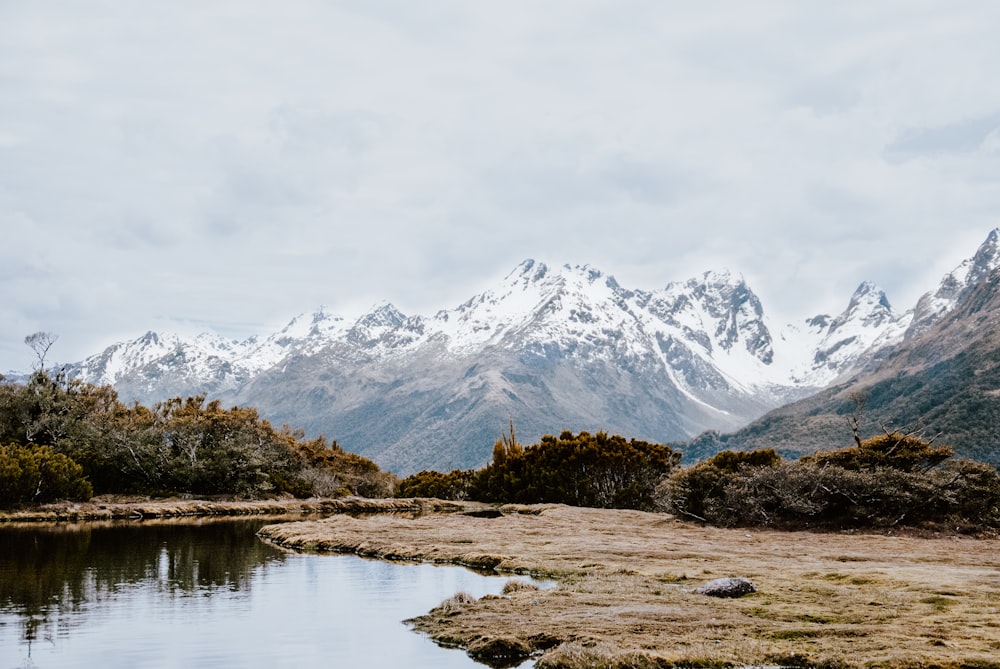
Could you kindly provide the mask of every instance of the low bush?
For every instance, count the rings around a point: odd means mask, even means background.
[[[8,506],[26,503],[41,503],[61,500],[86,501],[93,495],[92,486],[84,476],[82,467],[70,458],[55,451],[49,446],[23,446],[16,444],[0,445],[0,505]]]
[[[435,471],[423,470],[404,479],[398,483],[396,490],[396,496],[401,498],[420,497],[460,501],[468,499],[476,483],[477,473],[473,470],[454,470],[449,473],[443,473]]]
[[[661,489],[663,507],[669,512],[721,526],[834,527],[884,527],[946,522],[956,525],[1000,527],[1000,475],[991,466],[967,460],[950,460],[951,448],[934,446],[915,437],[887,433],[850,448],[822,452],[788,463],[762,452],[740,453],[724,452],[704,462],[676,472]]]
[[[651,510],[656,507],[655,494],[657,487],[679,463],[680,455],[667,446],[600,432],[594,434],[584,431],[577,434],[565,430],[557,437],[546,434],[537,445],[523,447],[516,443],[502,440],[495,445],[493,462],[479,472],[473,494],[481,501],[511,503],[560,503],[585,507]]]
[[[561,503],[576,506],[604,508],[656,509],[655,493],[659,485],[679,463],[680,455],[667,446],[600,432],[596,433],[563,431],[559,437],[545,435],[537,445],[524,446],[517,442],[512,430],[495,443],[492,463],[479,470],[455,470],[446,474],[433,471],[422,471],[400,481],[396,489],[396,497],[434,497],[444,499],[507,503]]]

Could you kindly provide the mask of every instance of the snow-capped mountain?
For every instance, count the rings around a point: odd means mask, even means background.
[[[880,346],[878,339],[855,365],[856,371],[817,393],[774,410],[732,434],[707,433],[681,446],[681,450],[692,459],[707,457],[723,449],[773,448],[790,458],[852,442],[844,418],[845,406],[855,413],[862,438],[882,433],[887,428],[931,436],[936,444],[952,446],[957,455],[1000,466],[1000,439],[995,420],[1000,413],[1000,367],[995,363],[1000,356],[1000,265],[997,261],[997,231],[992,232],[975,256],[944,276],[938,288],[922,296],[914,310],[897,318],[886,332],[896,343]]]
[[[861,283],[852,296],[846,309],[837,317],[821,314],[807,319],[800,325],[789,325],[779,334],[787,348],[786,363],[787,379],[795,384],[821,387],[854,370],[866,354],[901,340],[912,319],[912,312],[898,313],[894,311],[884,292],[873,283],[866,281]]]
[[[262,340],[256,337],[241,341],[230,340],[213,333],[205,333],[192,338],[184,338],[176,334],[148,332],[138,339],[110,346],[106,350],[79,363],[67,367],[70,375],[92,383],[114,385],[122,397],[146,403],[152,403],[176,395],[201,394],[215,396],[237,389],[258,373],[273,366],[289,355],[312,353],[347,334],[349,324],[341,317],[329,314],[322,306],[316,313],[293,318],[283,329]]]
[[[945,275],[935,291],[924,294],[919,300],[913,311],[912,321],[906,333],[906,339],[912,338],[924,332],[955,308],[957,304],[995,269],[1000,266],[1000,228],[992,230],[974,256],[964,261],[951,272]]]
[[[202,394],[256,407],[273,421],[320,432],[400,473],[417,469],[479,466],[488,459],[493,442],[511,418],[526,441],[564,429],[602,429],[658,441],[682,440],[707,429],[733,430],[777,406],[807,395],[856,369],[879,351],[944,316],[961,298],[962,291],[998,264],[996,230],[975,256],[946,277],[938,291],[922,298],[914,311],[897,314],[880,288],[864,281],[838,316],[817,315],[798,324],[775,326],[745,280],[726,271],[712,272],[656,290],[631,290],[590,266],[553,266],[527,259],[494,286],[457,307],[428,316],[407,316],[386,302],[353,321],[321,310],[298,316],[278,333],[237,343],[209,334],[190,339],[152,333],[113,347],[70,368],[70,373],[89,382],[114,384],[124,399],[150,403],[177,395]]]

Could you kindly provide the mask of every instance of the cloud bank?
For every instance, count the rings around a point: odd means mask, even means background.
[[[588,263],[615,275],[625,286],[653,288],[722,266],[744,274],[770,311],[791,319],[841,309],[862,279],[879,282],[897,307],[908,307],[1000,224],[1000,88],[994,84],[1000,6],[990,2],[805,4],[787,0],[752,3],[580,2],[337,1],[124,3],[52,1],[0,3],[0,214],[5,262],[0,267],[0,370],[29,368],[33,356],[22,338],[40,329],[61,335],[50,356],[70,362],[149,329],[214,330],[236,337],[267,331],[318,304],[351,315],[385,299],[411,314],[452,307],[529,257],[553,263]]]

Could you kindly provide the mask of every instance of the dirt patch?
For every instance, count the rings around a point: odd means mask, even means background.
[[[260,534],[271,542],[291,549],[351,553],[385,559],[447,562],[511,573],[528,573],[556,578],[557,587],[541,590],[513,587],[506,594],[436,608],[410,624],[442,643],[500,659],[528,652],[543,658],[539,666],[559,667],[586,666],[733,666],[759,664],[840,667],[1000,667],[1000,541],[956,536],[937,539],[853,534],[732,530],[693,526],[662,514],[545,505],[500,507],[500,517],[432,513],[411,517],[395,515],[345,516],[264,527]],[[750,578],[760,591],[739,599],[721,600],[694,593],[695,588],[714,579],[734,576]]]

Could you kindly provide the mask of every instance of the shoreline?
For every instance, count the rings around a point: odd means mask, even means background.
[[[285,549],[357,555],[382,559],[456,564],[508,574],[532,574],[558,581],[553,589],[524,588],[470,602],[458,596],[408,623],[440,644],[465,649],[474,659],[496,666],[512,666],[529,657],[538,657],[538,669],[553,669],[697,666],[701,667],[776,666],[903,669],[1000,668],[1000,540],[958,536],[930,537],[713,528],[691,525],[664,514],[545,505],[505,505],[497,517],[432,512],[412,517],[396,515],[340,516],[265,526],[259,536]],[[716,599],[693,592],[706,581],[735,575],[752,579],[760,592],[737,599]]]
[[[348,497],[328,498],[257,500],[252,501],[188,499],[138,499],[119,501],[94,499],[88,502],[62,502],[15,510],[0,510],[0,525],[7,523],[32,523],[151,519],[155,518],[226,517],[302,514],[399,513],[417,514],[465,511],[485,506],[434,500]]]

